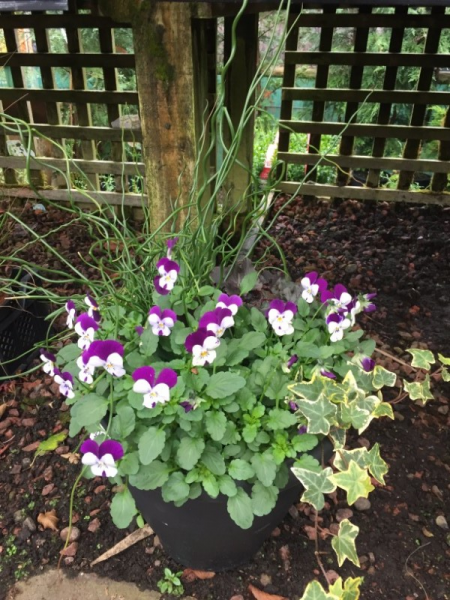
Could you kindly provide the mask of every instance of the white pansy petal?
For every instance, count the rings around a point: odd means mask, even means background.
[[[105,365],[105,361],[99,357],[94,355],[90,357],[88,363],[88,367],[92,369],[92,368],[104,366]]]
[[[203,343],[203,348],[207,350],[212,350],[216,348],[220,345],[220,341],[217,337],[213,336],[208,336]]]
[[[166,327],[171,328],[174,326],[174,322],[172,318],[168,317],[162,319],[162,321],[165,325]]]
[[[148,317],[148,321],[151,326],[153,327],[158,325],[160,321],[160,317],[156,314],[150,314]]]
[[[149,382],[144,379],[140,379],[136,381],[135,382],[133,386],[133,391],[137,393],[146,394],[148,394],[152,389]]]
[[[308,303],[312,303],[314,300],[314,296],[310,293],[309,289],[305,289],[302,293],[302,298]]]
[[[93,453],[91,452],[87,452],[87,453],[83,455],[81,463],[88,466],[92,466],[95,465],[99,462],[99,458]]]
[[[351,321],[347,318],[345,318],[340,324],[342,329],[346,329],[351,326]]]
[[[118,472],[118,468],[114,465],[115,466],[105,466],[104,471],[107,477],[111,478],[116,476]]]
[[[74,329],[76,333],[80,336],[83,335],[84,331],[84,329],[82,327],[80,322],[77,322],[75,325]]]
[[[167,384],[163,383],[161,383],[156,385],[153,389],[153,390],[157,395],[157,401],[160,402],[166,402],[170,400],[170,390]]]
[[[217,336],[217,332],[220,330],[220,326],[218,324],[214,323],[208,323],[206,327],[207,331],[211,331],[213,333]]]
[[[122,377],[124,374],[125,376],[126,371],[123,367],[117,366],[113,366],[113,368],[111,371],[112,374],[116,377]]]
[[[352,300],[352,296],[348,293],[347,292],[343,292],[340,297],[339,301],[343,304],[345,305],[349,304]]]
[[[122,366],[123,364],[123,357],[118,353],[112,353],[107,357],[107,362],[110,363],[115,366]]]
[[[166,275],[166,271],[164,265],[162,265],[158,268],[158,272],[159,272],[161,276],[165,276]]]
[[[223,318],[221,322],[221,327],[226,329],[232,327],[234,324],[234,320],[232,316],[227,316]]]
[[[60,375],[56,375],[54,376],[54,380],[57,384],[61,385],[64,381],[64,380]]]
[[[328,325],[328,329],[330,333],[333,333],[337,330],[335,329],[339,329],[339,323],[335,322],[336,321],[331,321]]]
[[[91,470],[92,472],[95,476],[99,476],[101,477],[105,471],[105,470],[102,464],[101,463],[97,463],[97,464],[91,466]]]
[[[343,330],[341,329],[336,329],[336,331],[330,336],[330,340],[333,342],[339,341],[342,340],[343,336]]]
[[[309,288],[311,284],[311,282],[309,278],[307,277],[303,277],[300,282],[300,283],[303,288]]]
[[[269,323],[271,323],[272,324],[281,314],[277,309],[271,308],[268,313],[268,317]]]
[[[283,313],[283,317],[284,317],[286,321],[291,322],[294,316],[294,315],[293,311],[289,310],[285,310]]]

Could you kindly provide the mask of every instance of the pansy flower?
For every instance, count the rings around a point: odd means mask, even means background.
[[[123,457],[124,453],[122,445],[118,441],[112,440],[106,440],[99,445],[95,440],[88,439],[83,442],[80,448],[80,452],[83,453],[82,464],[90,467],[93,475],[105,477],[114,477],[118,474],[118,469],[115,463]]]
[[[177,316],[173,310],[167,309],[161,310],[159,306],[155,306],[150,309],[149,313],[148,322],[152,328],[152,332],[156,335],[163,336],[169,336],[172,328],[177,320]]]
[[[73,391],[73,377],[69,372],[65,372],[61,373],[58,369],[55,369],[54,377],[54,381],[59,385],[59,390],[62,395],[70,399],[74,397],[75,395]]]
[[[292,367],[297,361],[298,363],[298,356],[296,355],[292,355],[286,363],[282,365],[282,371],[285,373],[290,373]]]
[[[184,409],[185,413],[187,413],[195,409],[194,404],[188,401],[182,401],[181,403],[180,401],[180,406]]]
[[[362,309],[359,300],[355,299],[352,299],[350,303],[348,304],[347,305],[346,311],[343,311],[343,315],[348,318],[349,318],[352,326],[355,324],[356,320],[356,315],[360,313]]]
[[[373,371],[375,367],[375,361],[368,357],[366,357],[361,360],[361,365],[364,371],[368,373]]]
[[[216,359],[216,353],[215,349],[220,345],[220,340],[211,332],[203,328],[199,328],[197,331],[187,336],[185,343],[185,347],[188,352],[192,353],[193,357],[193,366],[203,366],[206,364],[210,364]]]
[[[349,319],[337,313],[332,313],[327,317],[326,321],[329,333],[330,333],[330,341],[334,342],[342,340],[344,334],[344,330],[350,327],[351,323]]]
[[[303,425],[298,428],[298,435],[303,435],[307,433],[307,426],[305,425]]]
[[[284,303],[282,300],[276,299],[277,300],[272,300],[266,313],[269,322],[272,326],[276,334],[280,336],[291,334],[295,331],[292,325],[292,321],[297,310],[297,306],[291,302]]]
[[[321,292],[321,301],[332,305],[333,309],[337,311],[347,311],[347,306],[352,300],[352,296],[348,292],[345,286],[341,284],[337,284],[333,290],[325,290]]]
[[[123,357],[124,349],[121,343],[114,340],[106,340],[102,341],[96,341],[92,342],[88,349],[82,353],[83,364],[93,367],[104,367],[108,373],[116,377],[120,377],[125,374],[125,370],[123,367]]]
[[[377,293],[373,292],[374,293],[368,293],[363,295],[363,304],[362,302],[364,312],[372,312],[376,310],[376,306],[371,300],[377,296]]]
[[[180,238],[176,237],[175,238],[168,239],[166,243],[167,247],[167,258],[171,259],[172,254],[172,250]]]
[[[147,408],[154,408],[158,403],[163,404],[170,400],[170,389],[176,385],[177,381],[177,376],[176,372],[168,368],[164,368],[155,380],[155,370],[149,366],[144,366],[135,370],[132,375],[134,381],[133,390],[134,392],[143,394],[143,405]]]
[[[88,307],[88,316],[92,318],[97,322],[99,322],[101,317],[100,318],[99,306],[95,299],[91,296],[91,295],[87,294],[84,300],[86,304]]]
[[[326,280],[319,278],[317,272],[312,272],[305,275],[302,279],[300,283],[303,290],[301,295],[304,300],[308,303],[312,303],[317,294],[326,290],[327,286]]]
[[[78,376],[79,380],[87,384],[93,384],[93,376],[95,369],[95,367],[89,364],[85,364],[83,360],[83,355],[78,358],[76,363],[80,370]]]
[[[216,308],[226,308],[230,310],[233,316],[236,315],[239,308],[243,302],[239,296],[235,295],[228,296],[227,294],[222,293],[218,298]]]
[[[53,354],[45,350],[41,350],[40,354],[40,358],[43,362],[43,371],[51,376],[54,376],[56,363],[56,356]]]
[[[336,375],[330,371],[329,371],[325,369],[321,369],[320,371],[320,375],[327,378],[332,379],[336,379]]]
[[[72,329],[74,325],[74,321],[76,313],[76,308],[75,304],[73,300],[68,300],[65,305],[65,308],[68,314],[67,315],[66,324],[68,328]]]
[[[215,310],[207,312],[200,318],[199,325],[200,328],[204,328],[208,331],[210,331],[218,338],[222,337],[226,330],[234,325],[234,321],[231,310],[228,308],[216,308]]]
[[[135,326],[135,332],[136,332],[138,336],[142,336],[142,335],[144,332],[144,327],[139,325],[137,326]]]
[[[165,257],[158,261],[156,266],[159,272],[159,276],[154,279],[155,290],[162,295],[167,295],[173,288],[177,279],[180,268],[177,262]]]
[[[80,336],[78,342],[78,347],[83,350],[87,350],[92,342],[94,341],[95,333],[99,327],[98,323],[86,313],[82,313],[77,319],[76,323],[74,328],[76,333]]]

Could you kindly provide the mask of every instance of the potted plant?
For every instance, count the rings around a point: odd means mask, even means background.
[[[190,239],[167,239],[166,253],[154,266],[153,294],[146,311],[132,310],[135,291],[121,288],[122,305],[117,303],[118,295],[97,300],[87,295],[84,313],[73,300],[67,301],[67,321],[78,336],[77,342],[63,347],[56,356],[42,353],[45,371],[54,377],[71,408],[70,436],[85,431],[91,436],[80,445],[85,476],[107,476],[119,488],[111,504],[112,519],[118,527],[127,527],[139,511],[160,537],[165,550],[182,564],[204,570],[229,569],[250,559],[304,490],[304,498],[320,510],[325,493],[340,487],[347,490],[350,503],[372,490],[369,473],[382,483],[386,467],[376,446],[363,457],[344,449],[346,432],[351,426],[362,432],[374,417],[393,416],[391,406],[383,401],[379,389],[395,383],[395,376],[369,358],[376,344],[364,338],[361,329],[353,329],[358,312],[374,310],[371,294],[352,297],[342,285],[330,286],[315,273],[308,273],[299,284],[295,303],[278,298],[257,301],[258,306],[242,301],[257,281],[252,271],[241,280],[241,295],[227,295],[215,287],[210,277],[192,271],[194,248]],[[327,462],[331,455],[331,441],[338,454],[334,464],[340,472],[333,473]]]

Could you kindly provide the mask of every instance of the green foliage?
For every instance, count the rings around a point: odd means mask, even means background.
[[[359,528],[351,523],[348,519],[344,519],[340,524],[338,534],[337,536],[333,537],[331,544],[338,558],[338,563],[341,567],[347,558],[349,560],[359,567],[360,565],[355,544],[355,539],[359,532]]]
[[[168,568],[164,568],[164,577],[160,580],[157,583],[158,588],[162,594],[170,594],[176,596],[180,596],[184,593],[184,588],[180,578],[182,574],[182,570],[176,573],[174,573]]]

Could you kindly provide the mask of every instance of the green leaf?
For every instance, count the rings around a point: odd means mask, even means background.
[[[227,424],[227,418],[225,414],[221,411],[210,410],[205,413],[205,423],[206,429],[210,435],[213,440],[218,441],[222,440],[224,436],[226,430]]]
[[[80,425],[85,427],[100,422],[107,412],[109,404],[108,400],[102,396],[92,393],[86,395],[73,405],[71,409],[71,415]]]
[[[301,317],[305,317],[304,318],[308,316],[310,312],[310,304],[306,302],[302,297],[298,301],[297,305],[298,309],[298,313]]]
[[[235,459],[230,462],[228,470],[229,475],[236,480],[247,480],[252,478],[255,474],[253,467],[247,461],[240,459]]]
[[[132,390],[128,392],[127,398],[131,406],[135,409],[139,411],[143,409],[144,407],[144,403],[143,405],[144,399],[143,394],[140,394]]]
[[[218,478],[219,486],[221,493],[230,497],[237,495],[237,488],[236,484],[232,478],[228,475],[223,475]]]
[[[162,497],[165,502],[175,502],[184,500],[188,498],[190,489],[188,484],[184,480],[184,475],[180,472],[175,472],[170,475],[166,483],[162,487]]]
[[[367,465],[371,474],[377,481],[383,485],[385,485],[384,475],[388,472],[388,466],[386,462],[381,457],[378,443],[375,443],[374,445],[368,453],[367,460]]]
[[[360,567],[359,559],[357,553],[355,543],[355,539],[359,532],[359,528],[351,523],[348,519],[344,519],[340,524],[338,535],[333,537],[331,543],[334,550],[337,556],[340,568],[345,561],[347,559],[354,563],[357,567]]]
[[[139,470],[139,460],[137,452],[127,452],[121,460],[119,464],[119,474],[123,476],[130,475],[136,475]]]
[[[443,366],[441,373],[443,382],[449,382],[450,380],[450,372],[444,367]]]
[[[343,587],[342,583],[342,579],[340,578],[332,585],[330,586],[329,591],[337,596],[338,600],[359,600],[360,596],[360,587],[363,582],[363,577],[355,578],[350,577],[345,580]]]
[[[258,277],[258,271],[253,271],[246,274],[242,279],[240,285],[240,295],[244,295],[248,293],[253,290],[256,284]]]
[[[360,430],[360,433],[367,427],[372,419],[369,411],[365,410],[358,406],[357,401],[353,401],[348,403],[342,403],[340,406],[340,410],[341,418],[343,422],[346,426],[350,425],[354,428]]]
[[[266,339],[265,333],[259,332],[247,332],[243,337],[238,340],[241,348],[250,351],[254,349],[262,346]]]
[[[255,330],[262,332],[266,331],[268,326],[267,320],[263,313],[254,307],[252,307],[251,312],[251,323]]]
[[[200,458],[205,447],[205,441],[201,438],[192,438],[186,435],[181,441],[176,454],[176,459],[179,466],[188,471],[192,469],[196,465]]]
[[[253,511],[254,515],[259,516],[264,516],[270,513],[275,506],[279,492],[278,488],[274,486],[265,486],[260,482],[256,482],[252,488],[252,494],[251,498]]]
[[[145,466],[141,466],[137,474],[131,475],[129,479],[130,484],[141,490],[153,490],[163,486],[169,478],[170,472],[170,468],[168,464],[155,459],[151,464]]]
[[[404,386],[405,390],[408,394],[411,400],[421,400],[425,405],[427,401],[434,398],[430,388],[430,378],[428,374],[427,374],[423,382],[411,382],[413,383],[404,382]]]
[[[226,362],[227,366],[234,366],[241,363],[244,359],[248,357],[249,351],[244,349],[240,347],[240,340],[234,339],[228,344],[227,351],[227,357]]]
[[[413,357],[411,364],[414,367],[429,370],[431,365],[436,362],[434,355],[431,351],[422,349],[411,348],[406,351],[411,354]]]
[[[265,486],[271,486],[273,483],[277,474],[278,466],[269,452],[261,454],[255,454],[251,460],[251,464],[260,482]]]
[[[133,518],[137,512],[135,502],[128,488],[115,494],[110,507],[112,519],[117,528],[123,529],[129,526]]]
[[[350,506],[359,498],[362,497],[367,498],[370,492],[374,490],[374,486],[371,484],[369,476],[366,469],[361,468],[356,462],[351,461],[347,470],[335,474],[330,477],[330,480],[339,487],[343,489],[347,492],[347,501]]]
[[[297,423],[297,417],[286,409],[275,408],[269,411],[268,416],[266,427],[271,430],[275,431],[277,430],[286,429],[293,426]]]
[[[220,372],[211,376],[206,388],[206,394],[215,399],[220,399],[225,398],[235,393],[246,385],[246,380],[242,377],[234,373],[226,372]]]
[[[322,472],[322,467],[320,463],[317,459],[312,456],[308,454],[303,454],[300,458],[295,461],[294,467],[299,468],[318,473]]]
[[[395,385],[396,379],[396,374],[389,371],[383,367],[378,364],[374,369],[373,374],[373,378],[372,382],[375,389],[380,389],[386,386],[391,387]]]
[[[219,484],[215,476],[211,472],[203,477],[202,484],[204,489],[208,495],[212,498],[217,498],[220,492]]]
[[[318,473],[314,471],[310,471],[306,469],[296,467],[292,467],[292,472],[300,481],[306,489],[302,496],[301,500],[312,504],[316,510],[320,510],[324,507],[325,499],[324,494],[331,493],[337,488],[331,478],[333,472],[331,468],[327,467]]]
[[[205,296],[209,296],[214,294],[216,290],[213,286],[207,285],[200,287],[199,292],[198,290],[199,295],[203,297]]]
[[[237,488],[237,494],[228,498],[227,505],[227,509],[232,519],[237,525],[243,529],[249,529],[253,522],[254,518],[252,502],[249,496],[242,488]]]
[[[134,431],[135,427],[135,412],[132,407],[126,406],[122,406],[117,408],[117,415],[120,429],[119,438],[123,439],[127,437]]]
[[[81,351],[77,344],[69,344],[60,349],[57,354],[57,361],[58,365],[64,364],[77,359],[81,355]]]
[[[140,351],[144,356],[148,357],[152,356],[155,352],[157,348],[159,340],[159,336],[154,334],[151,328],[146,328],[140,338]]]
[[[341,597],[335,596],[337,595],[327,593],[322,586],[318,581],[311,581],[307,586],[305,590],[303,595],[300,600],[342,600]]]
[[[246,424],[243,429],[242,432],[242,436],[246,443],[250,444],[254,441],[257,435],[258,431],[258,425],[256,424]]]
[[[318,438],[312,434],[304,433],[306,434],[297,435],[292,441],[292,446],[298,453],[302,452],[306,452],[317,446],[318,442]]]
[[[126,362],[131,369],[133,370],[145,365],[146,360],[144,356],[140,353],[136,351],[135,351],[128,353],[126,356]]]
[[[439,352],[438,357],[439,360],[443,365],[450,366],[450,358],[445,357],[441,354]]]
[[[334,459],[333,464],[339,471],[344,471],[353,460],[356,464],[362,468],[368,467],[369,454],[367,448],[363,447],[360,448],[353,449],[351,450],[341,449],[337,451]]]
[[[311,401],[303,399],[296,400],[301,411],[308,421],[308,433],[321,434],[327,435],[334,420],[337,410],[335,405],[330,402],[323,393],[316,401]]]
[[[201,463],[215,475],[225,475],[226,469],[224,458],[218,450],[212,446],[207,446],[202,454],[200,459]]]
[[[164,430],[157,429],[156,427],[150,427],[145,433],[141,435],[138,445],[139,455],[141,461],[143,465],[147,465],[160,455],[164,448],[166,438],[166,434]]]
[[[39,456],[43,455],[47,452],[54,451],[67,437],[67,432],[61,432],[51,436],[45,440],[41,441],[35,453],[35,456]]]

